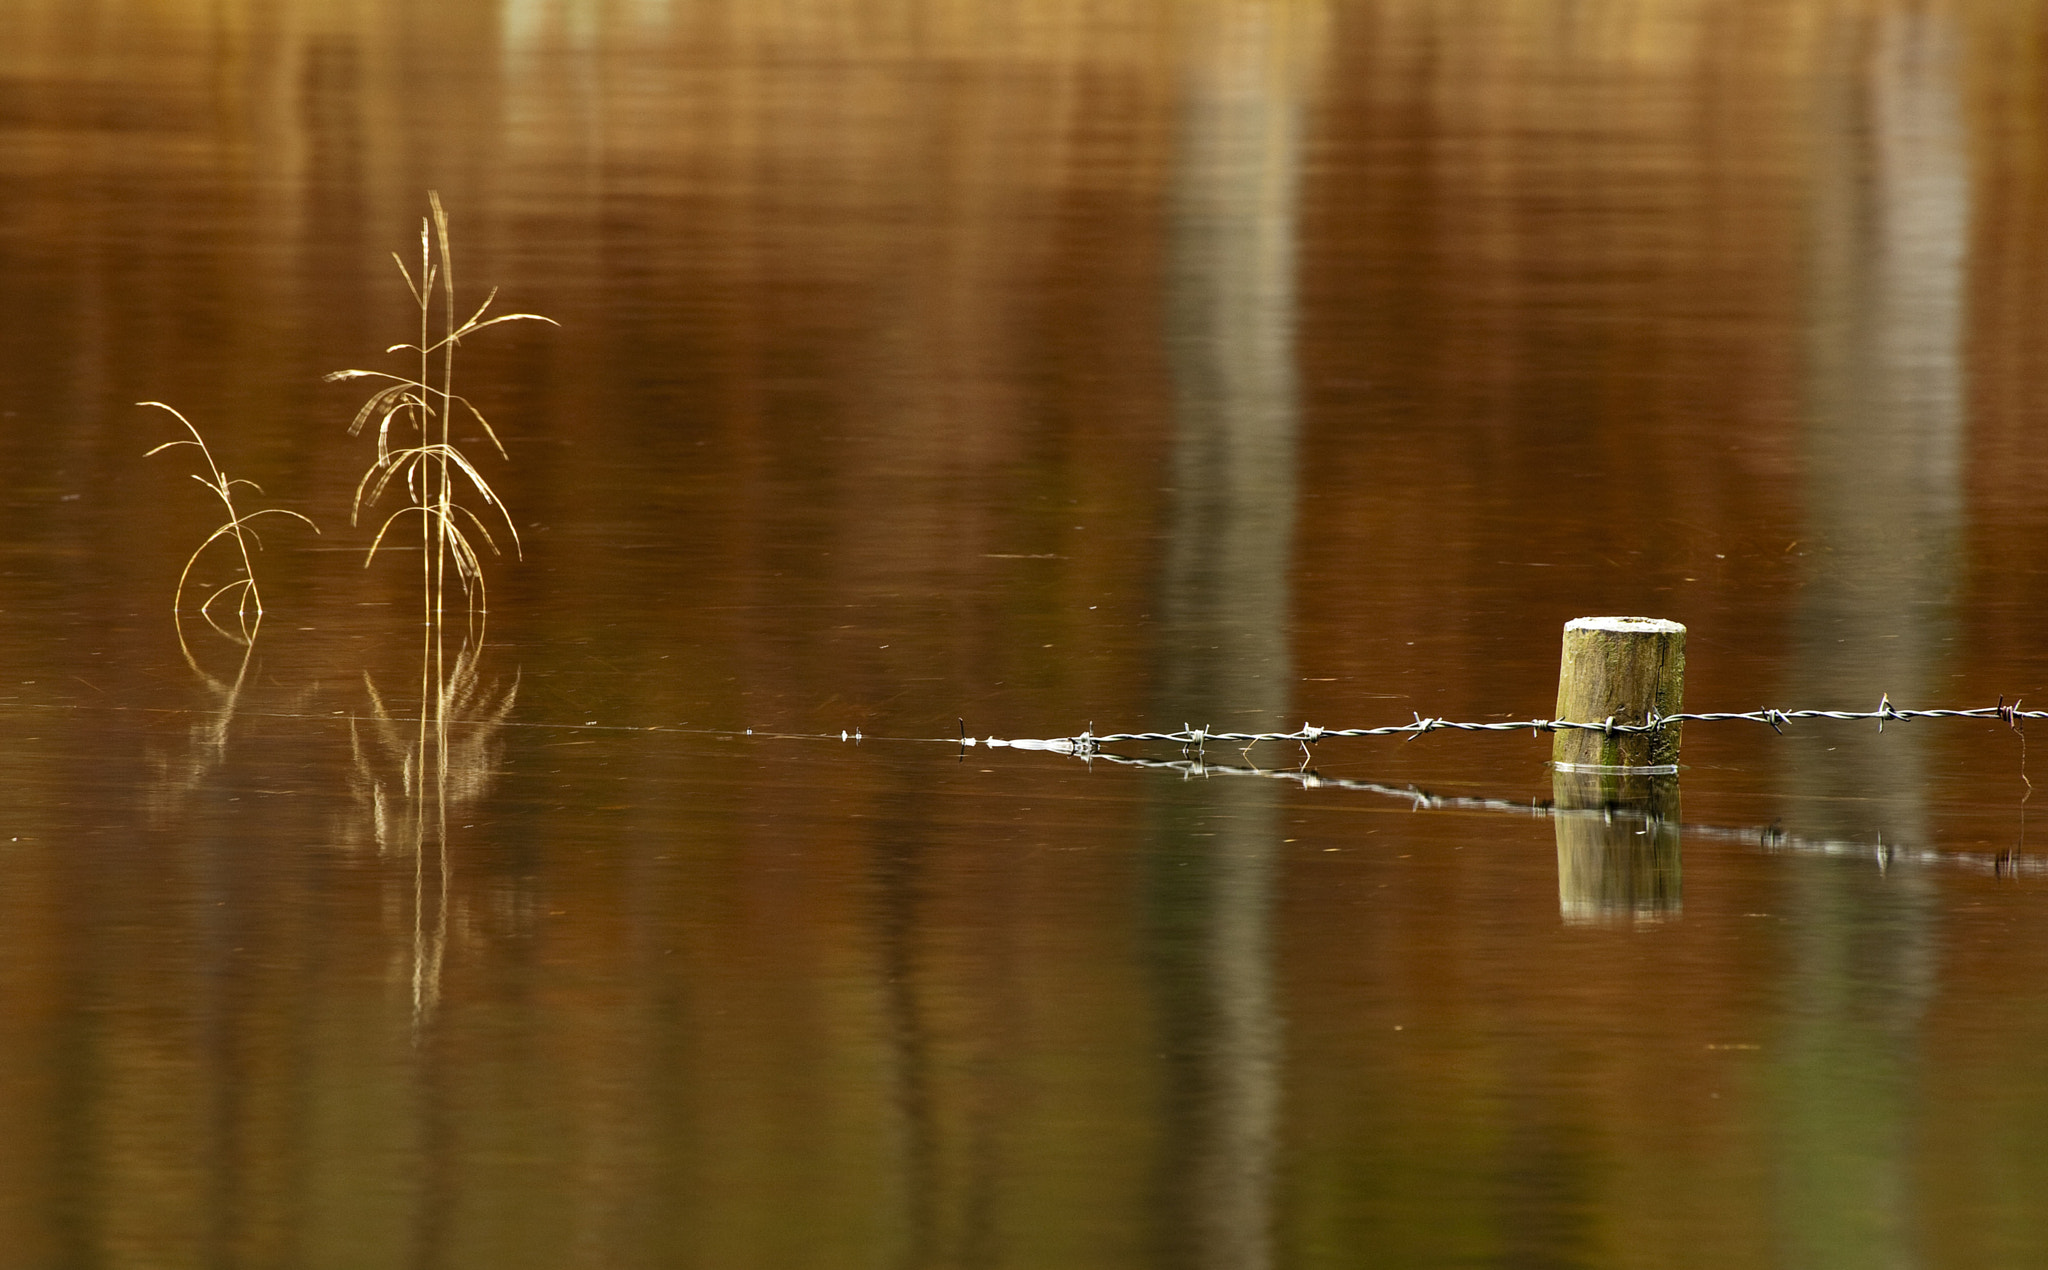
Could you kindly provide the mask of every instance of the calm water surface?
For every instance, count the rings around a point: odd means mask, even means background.
[[[1283,746],[1137,765],[934,741],[1179,726],[1286,727],[1547,715],[1564,620],[1644,612],[1688,623],[1694,708],[2048,703],[2048,123],[2037,9],[1996,3],[1387,3],[475,0],[430,5],[13,0],[0,69],[0,1265],[53,1266],[2036,1266],[2048,1257],[2048,907],[2022,737],[1986,723],[1689,728],[1680,829],[1531,811],[1553,796],[1544,737],[1325,742],[1307,773]],[[462,291],[558,319],[479,334],[457,372],[511,453],[482,462],[523,538],[524,559],[493,559],[483,646],[444,646],[448,728],[424,731],[416,553],[364,564],[348,505],[371,444],[346,432],[359,388],[320,380],[409,337],[408,297],[387,253],[413,250],[428,188],[449,206]],[[250,652],[170,616],[179,567],[216,521],[147,399],[183,408],[227,467],[323,530],[272,520],[258,562],[269,614]]]

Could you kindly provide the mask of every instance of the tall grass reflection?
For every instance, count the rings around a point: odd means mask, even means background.
[[[153,778],[147,786],[150,815],[160,824],[176,820],[187,801],[197,795],[216,774],[226,769],[245,709],[245,700],[261,677],[254,641],[240,643],[230,659],[217,644],[194,649],[178,630],[181,656],[199,686],[199,705],[187,713],[184,735],[179,741],[152,741],[147,756]],[[313,685],[300,684],[269,698],[250,712],[260,715],[297,716],[312,714]],[[219,661],[209,660],[209,654],[221,654]]]
[[[399,698],[381,691],[370,672],[363,672],[370,713],[350,721],[354,794],[367,820],[367,835],[380,856],[412,859],[411,986],[415,1026],[429,1022],[438,1004],[442,970],[449,938],[449,896],[453,870],[449,838],[450,816],[480,802],[487,793],[502,760],[502,730],[515,705],[519,679],[484,678],[480,670],[480,646],[466,637],[451,655],[440,627],[431,626],[424,635],[415,712],[408,718]]]

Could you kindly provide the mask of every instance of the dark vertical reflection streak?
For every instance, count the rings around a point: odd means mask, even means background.
[[[942,1200],[938,1134],[934,1105],[931,1037],[920,995],[921,968],[918,944],[924,928],[921,899],[923,889],[922,844],[905,838],[884,838],[873,845],[882,994],[892,1056],[895,1108],[902,1135],[900,1192],[904,1206],[900,1264],[909,1270],[941,1263],[936,1242],[938,1207]]]
[[[49,1053],[51,1126],[46,1150],[50,1245],[59,1266],[73,1267],[95,1266],[100,1222],[104,1222],[104,1166],[96,1141],[96,1122],[105,1103],[103,1017],[99,1011],[71,1009],[56,1017]],[[100,910],[90,902],[68,908],[60,917],[60,984],[70,1000],[91,1001],[98,995],[94,950],[105,945],[91,936],[86,915]],[[98,870],[72,865],[59,872],[75,893],[89,900]]]

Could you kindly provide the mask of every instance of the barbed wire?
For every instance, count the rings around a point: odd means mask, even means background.
[[[1185,726],[1179,731],[1093,733],[1092,728],[1072,737],[1041,739],[974,738],[966,735],[963,722],[960,744],[1094,755],[1104,745],[1143,742],[1171,744],[1197,749],[1209,742],[1240,744],[1247,747],[1262,742],[1295,742],[1307,747],[1326,739],[1405,735],[1407,739],[1440,730],[1468,732],[1528,732],[1590,731],[1612,736],[1647,734],[1688,722],[1750,721],[1765,724],[1782,735],[1786,723],[1810,719],[1877,721],[1880,733],[1885,722],[1929,718],[1997,719],[2018,730],[2025,720],[2048,719],[2048,710],[2022,711],[2017,700],[2008,706],[2002,696],[1996,705],[1963,709],[1905,709],[1893,705],[1884,693],[1877,708],[1869,711],[1763,709],[1743,712],[1684,712],[1651,716],[1643,723],[1624,723],[1614,715],[1598,722],[1542,719],[1492,722],[1468,722],[1426,717],[1416,713],[1412,722],[1364,728],[1329,728],[1306,724],[1291,732],[1235,732]]]

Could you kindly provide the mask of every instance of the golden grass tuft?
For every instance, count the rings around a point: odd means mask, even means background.
[[[485,317],[496,296],[495,288],[468,318],[459,322],[447,217],[437,192],[429,192],[430,215],[422,220],[417,273],[395,252],[393,256],[419,309],[419,340],[391,345],[385,352],[412,352],[419,358],[416,377],[354,368],[326,375],[328,382],[368,378],[385,382],[359,409],[348,430],[355,436],[374,421],[377,454],[357,485],[351,521],[358,524],[364,510],[379,503],[394,486],[402,486],[410,500],[381,521],[365,558],[367,568],[393,526],[408,515],[420,516],[423,559],[423,608],[427,625],[440,624],[449,567],[462,587],[472,621],[487,608],[482,560],[472,533],[495,554],[501,554],[483,516],[457,500],[457,484],[464,483],[503,526],[518,554],[520,541],[509,512],[473,462],[453,443],[452,418],[458,407],[474,419],[502,457],[509,457],[493,428],[473,403],[453,390],[455,351],[462,340],[487,327],[527,319],[559,325],[549,318],[528,312]],[[437,306],[442,333],[433,336]]]

